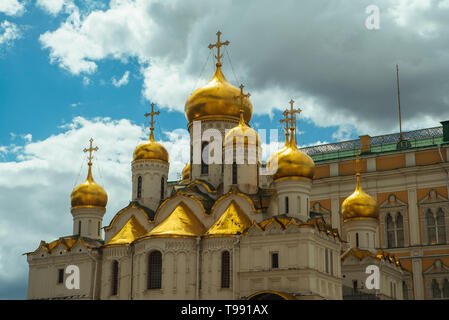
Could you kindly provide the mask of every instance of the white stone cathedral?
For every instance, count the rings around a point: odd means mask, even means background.
[[[228,82],[222,72],[220,47],[230,42],[220,42],[220,32],[217,43],[209,46],[218,48],[215,74],[207,84],[193,92],[186,102],[185,110],[191,142],[190,161],[182,171],[182,181],[168,185],[169,155],[165,148],[155,140],[153,133],[153,117],[158,114],[152,104],[150,138],[135,149],[131,165],[132,177],[132,198],[128,205],[116,213],[109,225],[102,227],[108,198],[105,190],[94,181],[91,170],[92,164],[90,155],[87,180],[74,189],[71,195],[71,211],[73,218],[73,234],[48,243],[43,240],[36,250],[27,254],[29,266],[28,299],[321,299],[344,299],[344,288],[359,288],[365,285],[367,266],[374,265],[380,268],[380,286],[367,292],[366,297],[376,299],[403,299],[402,281],[407,272],[393,255],[376,249],[378,229],[379,207],[375,199],[361,189],[359,169],[356,182],[352,187],[355,191],[342,203],[340,211],[344,219],[343,231],[336,227],[317,211],[311,211],[310,199],[315,171],[314,160],[297,147],[294,103],[284,112],[285,146],[271,156],[266,166],[262,166],[259,135],[249,125],[253,108],[248,95]],[[79,270],[79,289],[67,286],[67,266],[77,266]],[[95,151],[91,141],[89,153]]]

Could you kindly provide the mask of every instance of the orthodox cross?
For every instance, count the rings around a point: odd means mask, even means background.
[[[282,113],[285,118],[280,120],[281,125],[282,124],[285,123],[285,127],[284,128],[286,136],[286,140],[288,143],[289,133],[289,124],[290,122],[288,110],[286,110]]]
[[[233,98],[240,99],[240,121],[243,122],[244,122],[243,117],[244,109],[243,111],[244,98],[248,98],[250,97],[250,93],[244,94],[243,90],[244,86],[242,83],[239,88],[240,88],[240,95]]]
[[[283,112],[286,114],[290,116],[289,118],[287,115],[286,121],[290,121],[290,126],[291,136],[292,142],[294,138],[294,142],[296,143],[296,114],[300,114],[302,110],[300,108],[294,109],[294,102],[295,102],[292,98],[289,103],[290,103],[290,110],[287,109]]]
[[[151,120],[149,121],[150,127],[150,140],[154,140],[154,133],[153,135],[154,127],[154,122],[155,124],[154,117],[155,115],[159,115],[160,113],[160,111],[155,112],[154,109],[155,104],[153,103],[151,103],[151,112],[149,113],[145,113],[144,115],[146,118],[151,117]]]
[[[208,48],[211,49],[215,47],[217,48],[217,54],[215,57],[217,60],[216,66],[219,67],[221,67],[221,59],[223,56],[223,54],[220,54],[221,50],[220,51],[221,46],[226,46],[230,44],[230,42],[229,41],[221,42],[220,40],[221,32],[219,31],[216,33],[217,37],[217,42],[214,44],[209,44]]]
[[[88,149],[86,148],[82,151],[86,152],[84,153],[89,152],[89,154],[88,158],[89,162],[88,165],[91,166],[92,164],[92,162],[91,162],[93,158],[92,153],[94,151],[98,151],[99,149],[97,145],[94,149],[93,144],[93,138],[92,138],[88,141],[90,141],[90,147]]]

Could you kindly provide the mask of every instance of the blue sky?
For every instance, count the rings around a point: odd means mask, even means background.
[[[223,70],[229,81],[237,86],[242,82],[251,96],[254,112],[251,124],[260,129],[280,128],[279,118],[292,97],[303,110],[299,122],[299,145],[310,145],[354,139],[363,134],[376,135],[398,131],[394,64],[400,64],[404,130],[438,126],[440,121],[449,119],[448,48],[449,1],[426,0],[420,1],[283,1],[279,3],[264,0],[239,2],[231,1],[83,0],[0,0],[0,219],[0,298],[26,298],[27,262],[22,253],[34,250],[41,240],[49,241],[71,233],[70,191],[83,180],[86,172],[85,155],[81,152],[92,136],[100,149],[94,163],[94,177],[105,187],[110,199],[104,221],[106,225],[118,210],[128,203],[130,196],[130,163],[133,150],[149,134],[143,115],[153,101],[161,111],[155,133],[170,152],[170,178],[175,180],[185,164],[186,128],[187,124],[183,111],[185,102],[192,91],[206,82],[213,74],[213,61],[208,60],[208,44],[215,41],[215,33],[219,29],[223,32],[222,39],[232,41],[228,49],[233,66],[225,56]],[[372,3],[380,7],[380,30],[367,30],[365,8]]]

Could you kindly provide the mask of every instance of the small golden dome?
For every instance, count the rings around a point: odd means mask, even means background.
[[[149,140],[145,142],[140,144],[135,150],[133,156],[133,161],[144,160],[157,160],[169,163],[169,156],[167,150],[159,143],[155,141],[152,131]]]
[[[299,150],[295,142],[290,141],[281,149],[273,154],[270,158],[267,165],[269,169],[275,170],[275,162],[277,156],[277,170],[273,175],[273,179],[277,180],[281,178],[293,178],[300,177],[312,179],[314,175],[315,170],[315,166],[314,162],[310,156]]]
[[[211,80],[207,84],[193,92],[188,99],[185,105],[185,111],[186,117],[189,122],[202,119],[209,118],[229,119],[238,120],[239,118],[240,106],[239,101],[235,98],[240,95],[240,90],[229,83],[226,79],[221,70],[220,65],[217,65],[215,73]],[[252,105],[248,98],[245,98],[244,109],[244,118],[247,123],[251,120],[252,112]]]
[[[256,147],[260,145],[260,138],[257,132],[246,124],[242,117],[238,125],[227,132],[225,137],[224,142],[225,147],[233,147],[235,141],[236,146],[244,144],[246,148],[246,146],[251,145],[255,145]]]
[[[191,162],[187,163],[185,167],[183,168],[182,173],[182,181],[186,181],[190,179],[190,163]]]
[[[343,201],[342,206],[342,212],[344,221],[352,220],[367,219],[378,219],[379,215],[379,207],[376,200],[362,190],[362,188],[360,185],[360,175],[361,174],[357,173],[357,185],[355,191],[348,197]]]
[[[100,207],[105,208],[108,200],[107,194],[103,188],[95,182],[92,176],[91,167],[92,163],[89,163],[89,167],[87,179],[81,184],[74,189],[71,194],[71,208],[80,207]]]

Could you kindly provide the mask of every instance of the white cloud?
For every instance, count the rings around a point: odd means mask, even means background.
[[[124,85],[127,85],[129,81],[129,71],[126,71],[123,75],[121,79],[117,80],[114,76],[112,79],[112,82],[115,87],[120,87]]]
[[[64,5],[67,1],[63,0],[37,0],[36,5],[41,8],[45,11],[53,15],[57,15],[62,9]]]
[[[18,39],[20,38],[22,34],[19,27],[14,23],[13,23],[6,20],[1,23],[0,24],[0,49],[2,45],[3,46],[11,46],[14,40]]]
[[[6,14],[7,15],[12,15],[10,16],[18,15],[22,14],[25,10],[25,5],[17,0],[1,0],[0,3],[0,12],[2,12]]]
[[[437,117],[447,117],[447,91],[441,78],[447,74],[442,67],[447,59],[445,46],[448,28],[446,1],[380,1],[382,32],[368,34],[363,25],[365,10],[361,5],[348,2],[322,11],[321,5],[313,2],[299,5],[284,6],[261,0],[257,6],[251,2],[234,4],[230,1],[222,1],[219,6],[209,1],[114,0],[105,8],[96,7],[82,14],[73,6],[69,17],[56,30],[48,31],[40,36],[42,47],[49,50],[50,61],[76,75],[86,76],[96,72],[100,61],[112,59],[125,63],[131,59],[138,61],[143,79],[142,93],[145,98],[170,109],[183,112],[185,102],[192,91],[206,82],[212,75],[210,58],[203,74],[199,74],[208,55],[207,44],[214,41],[215,30],[220,26],[224,39],[230,39],[234,67],[230,66],[226,54],[224,60],[224,73],[235,86],[242,80],[251,94],[255,114],[271,114],[273,109],[284,109],[292,97],[303,110],[302,117],[321,127],[342,126],[339,136],[352,125],[354,134],[381,134],[396,128],[392,117],[382,121],[395,105],[393,96],[394,64],[398,62],[405,67],[400,79],[403,86],[411,85],[409,108],[403,119],[419,125],[421,116],[418,112],[426,102],[435,106],[429,113],[432,125],[437,125]],[[266,23],[267,19],[275,19],[280,22],[274,26]],[[313,25],[313,38],[307,29]],[[234,70],[238,73],[239,80],[234,80]]]
[[[86,76],[84,76],[83,79],[83,84],[86,86],[88,86],[91,82],[90,78],[89,78]]]
[[[19,147],[15,145],[0,146],[0,154],[10,157],[18,156],[16,161],[0,162],[0,246],[0,284],[12,281],[25,283],[28,270],[26,259],[20,254],[36,249],[41,239],[49,241],[63,235],[69,235],[72,231],[72,217],[70,213],[70,194],[73,188],[84,180],[87,173],[86,156],[82,151],[87,145],[90,138],[94,137],[94,145],[100,147],[95,156],[93,170],[94,179],[105,188],[109,198],[104,224],[108,223],[119,209],[127,205],[131,197],[131,170],[130,165],[134,148],[148,138],[148,130],[125,119],[113,120],[106,118],[98,118],[90,120],[78,116],[69,123],[62,126],[62,132],[40,141],[32,141],[31,134],[23,135],[24,145]],[[184,129],[179,129],[163,135],[162,143],[170,154],[170,180],[174,180],[181,171],[188,160],[189,150],[189,133]],[[26,194],[26,201],[22,200]]]

